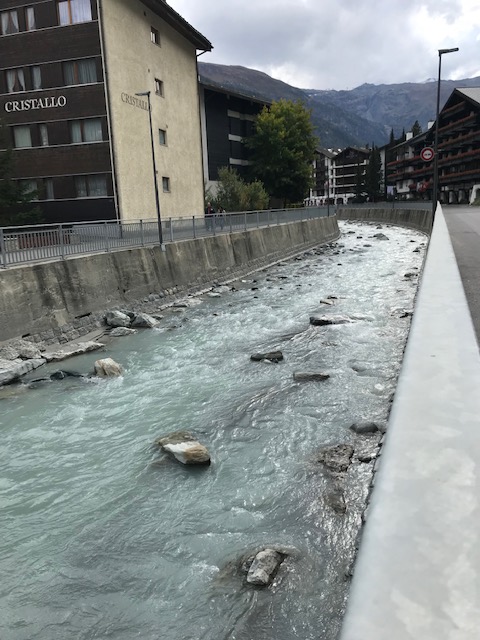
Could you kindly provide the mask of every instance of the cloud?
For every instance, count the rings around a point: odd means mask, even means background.
[[[263,71],[294,86],[303,88],[334,89],[352,88],[366,82],[375,84],[422,81],[438,75],[438,48],[460,47],[460,52],[442,59],[442,76],[451,78],[472,77],[478,73],[478,43],[480,36],[480,3],[476,0],[324,0],[260,0],[246,3],[240,0],[211,0],[207,3],[200,3],[196,0],[170,0],[170,5],[212,42],[215,51],[202,57],[202,61],[244,66]]]

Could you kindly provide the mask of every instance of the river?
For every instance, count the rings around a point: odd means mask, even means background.
[[[123,377],[109,380],[70,378],[0,392],[2,535],[0,541],[0,637],[4,640],[158,640],[334,640],[338,635],[349,586],[349,576],[373,463],[353,464],[345,490],[346,514],[334,511],[325,499],[332,480],[314,455],[323,446],[356,441],[349,425],[360,420],[386,421],[411,320],[398,309],[413,307],[417,278],[425,254],[426,237],[417,232],[394,227],[341,223],[342,236],[338,242],[248,276],[217,298],[199,296],[200,305],[166,311],[159,328],[110,341],[102,355],[92,353],[43,369],[47,372],[60,368],[89,373],[96,358],[110,356],[126,369]],[[248,588],[233,568],[238,558],[251,549],[277,543],[296,550],[283,562],[272,586],[264,590]],[[205,468],[183,467],[152,446],[156,437],[179,429],[193,432],[212,454],[212,464]],[[350,323],[318,327],[308,324],[311,313],[346,314]],[[285,360],[277,364],[250,361],[251,353],[281,349]],[[294,371],[325,371],[331,375],[325,382],[295,382]],[[371,237],[383,232],[389,240]],[[319,303],[328,296],[333,305]],[[45,375],[41,368],[31,378]]]

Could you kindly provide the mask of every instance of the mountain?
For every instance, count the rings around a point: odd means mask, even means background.
[[[404,130],[409,131],[416,120],[426,129],[429,121],[434,121],[436,113],[437,81],[429,81],[420,83],[384,84],[380,85],[364,84],[354,89],[346,91],[330,91],[312,90],[307,92],[312,100],[321,109],[325,101],[367,120],[383,129],[388,137],[392,128],[397,136]],[[440,109],[455,88],[480,86],[480,77],[455,81],[443,79],[441,84],[440,103]]]
[[[354,89],[341,91],[297,88],[275,79],[262,72],[240,66],[230,66],[199,62],[200,81],[207,85],[228,90],[241,95],[269,102],[283,98],[295,101],[302,100],[311,111],[313,123],[321,145],[328,148],[340,148],[348,146],[362,146],[373,143],[380,145],[387,144],[392,128],[397,138],[404,131],[409,131],[416,120],[426,129],[429,121],[435,120],[437,83],[434,79],[419,83],[408,83],[385,85],[364,84]],[[480,77],[455,81],[443,80],[441,87],[441,107],[455,88],[480,86]]]

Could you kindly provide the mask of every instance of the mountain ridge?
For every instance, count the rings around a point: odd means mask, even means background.
[[[350,146],[364,146],[372,143],[380,146],[388,142],[392,129],[397,137],[404,131],[409,131],[417,119],[424,131],[435,118],[437,82],[432,79],[420,83],[376,84],[365,83],[351,90],[336,90],[302,89],[273,78],[264,72],[237,65],[223,65],[198,62],[200,81],[205,85],[219,88],[244,96],[267,102],[281,99],[302,100],[311,111],[312,122],[322,147],[339,148]],[[440,97],[442,106],[455,88],[480,86],[480,76],[456,81],[442,80]]]

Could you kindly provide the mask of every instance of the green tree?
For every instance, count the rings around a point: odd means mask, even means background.
[[[13,168],[13,159],[12,150],[7,138],[7,134],[5,126],[0,123],[0,226],[8,226],[30,224],[41,222],[42,218],[40,209],[36,206],[32,206],[32,200],[37,197],[37,192],[31,190],[23,183],[12,178]]]
[[[318,141],[315,136],[309,110],[301,103],[282,99],[263,109],[256,119],[254,134],[245,142],[250,151],[252,175],[263,183],[270,196],[282,199],[284,205],[301,201],[307,195],[312,182],[312,163]]]
[[[411,130],[414,137],[422,133],[422,128],[418,121],[417,119],[413,125]]]
[[[219,169],[219,180],[218,187],[215,197],[209,191],[207,199],[213,204],[214,208],[221,206],[227,211],[243,211],[262,210],[268,207],[269,196],[265,189],[260,181],[256,180],[250,183],[245,182],[236,171],[227,167],[223,167]]]
[[[381,157],[379,149],[374,144],[370,153],[369,162],[366,168],[365,181],[365,190],[370,201],[374,202],[382,197],[383,193],[383,182]]]

